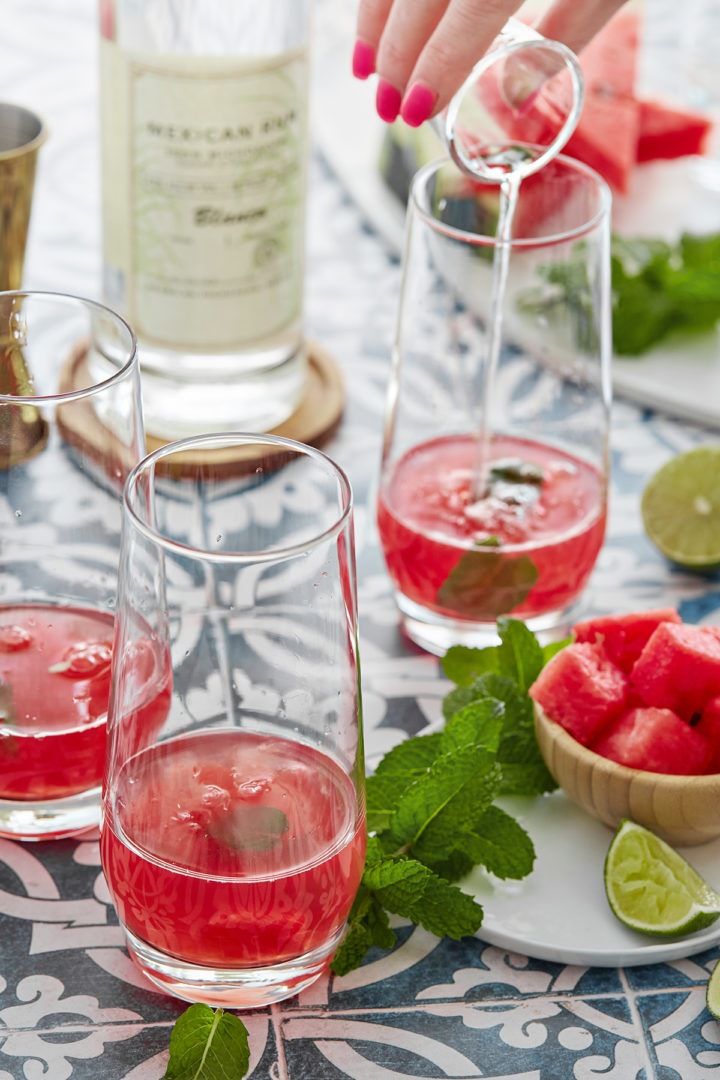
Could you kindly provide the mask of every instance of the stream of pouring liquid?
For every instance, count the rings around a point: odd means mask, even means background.
[[[470,503],[478,502],[487,495],[489,487],[490,461],[490,445],[492,434],[493,393],[502,341],[503,307],[510,260],[513,219],[522,177],[522,169],[512,169],[499,180],[499,210],[496,240],[493,255],[491,301],[485,360],[482,369],[479,391],[479,417],[476,435],[475,457],[470,483]]]

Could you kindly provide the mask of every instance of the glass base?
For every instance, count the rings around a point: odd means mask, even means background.
[[[21,841],[39,841],[69,837],[99,827],[101,819],[101,790],[99,786],[86,792],[62,799],[30,801],[0,799],[0,836]]]
[[[224,367],[209,367],[202,376],[196,366],[191,372],[184,369],[181,357],[176,358],[176,363],[159,364],[153,361],[147,346],[140,344],[139,351],[144,419],[148,435],[168,441],[200,434],[232,431],[269,432],[285,422],[300,404],[305,391],[308,365],[306,351],[302,348],[284,360],[262,367],[248,368],[228,357]]]
[[[453,619],[438,614],[415,603],[400,593],[396,593],[396,599],[401,615],[403,629],[410,639],[422,649],[438,656],[443,656],[453,646],[463,646],[471,648],[482,648],[498,645],[500,641],[495,621],[475,622],[465,619]],[[580,605],[574,601],[571,606],[532,617],[517,616],[536,636],[542,645],[568,637],[572,627],[578,618]]]
[[[205,967],[185,961],[158,950],[125,929],[129,952],[144,975],[161,990],[184,1000],[208,1004],[212,1006],[243,1010],[261,1008],[295,995],[313,983],[323,974],[345,931],[343,925],[334,937],[321,948],[292,959],[269,966],[230,969]]]

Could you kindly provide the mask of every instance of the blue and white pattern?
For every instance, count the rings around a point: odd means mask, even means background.
[[[421,930],[399,924],[397,948],[390,954],[372,954],[363,967],[343,978],[322,980],[296,999],[242,1017],[250,1033],[251,1075],[256,1080],[475,1080],[701,1080],[720,1079],[720,1025],[705,1008],[705,982],[720,952],[717,947],[683,960],[624,969],[569,966],[510,953],[478,938],[441,942]],[[170,1028],[185,1005],[152,990],[129,961],[100,869],[97,837],[29,845],[0,840],[0,1080],[160,1080],[165,1071]],[[311,168],[306,317],[308,332],[333,354],[345,374],[348,396],[344,420],[328,451],[349,472],[356,494],[364,712],[369,766],[404,736],[438,725],[442,698],[448,688],[437,660],[407,645],[399,633],[397,614],[375,535],[372,508],[379,454],[380,424],[400,274],[397,258],[370,229],[317,154]],[[42,152],[26,272],[27,286],[98,296],[100,277],[96,97],[95,0],[4,0],[0,96],[37,108],[47,118],[52,135]],[[670,456],[718,435],[617,400],[613,412],[613,474],[608,538],[584,602],[588,613],[676,604],[687,621],[720,621],[720,575],[700,578],[669,567],[644,537],[638,497],[648,476]]]

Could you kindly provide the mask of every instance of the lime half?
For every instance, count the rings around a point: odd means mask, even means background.
[[[644,490],[641,503],[642,517],[647,536],[665,556],[684,567],[705,570],[720,566],[720,444],[699,447],[678,455],[665,464],[652,476]]]
[[[621,823],[610,845],[604,868],[605,890],[611,909],[622,923],[640,932],[662,936],[688,935],[709,926],[720,917],[720,897],[676,851],[649,830],[625,818]]]
[[[720,1019],[720,961],[717,961],[709,978],[706,991],[706,1001],[708,1009],[714,1017]]]

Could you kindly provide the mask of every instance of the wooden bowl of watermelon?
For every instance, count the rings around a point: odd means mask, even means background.
[[[614,829],[624,817],[645,826],[673,845],[696,845],[720,837],[720,627],[684,624],[674,608],[590,619],[573,627],[573,641],[552,658],[529,690],[534,702],[536,734],[542,755],[556,782],[573,802]]]

